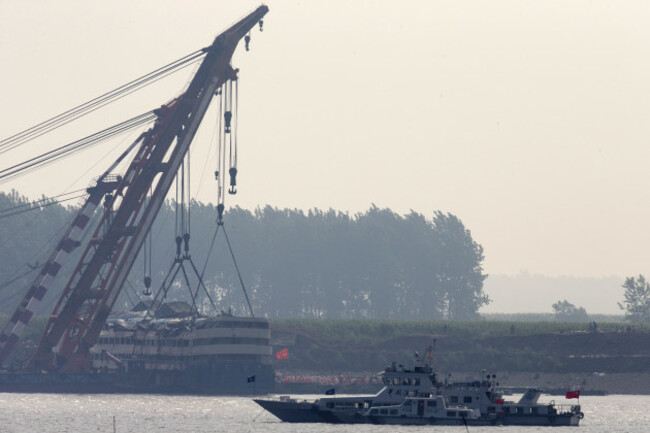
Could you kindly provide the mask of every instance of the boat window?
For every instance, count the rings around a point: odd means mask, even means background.
[[[463,400],[464,403],[471,403],[472,401],[472,397],[470,396],[465,396]]]
[[[429,401],[427,401],[427,406],[430,407],[435,407],[437,406],[437,402],[433,400]]]
[[[390,379],[385,377],[384,378],[383,376],[382,381],[384,384],[385,385],[390,385]]]
[[[397,409],[391,409],[390,412],[391,415],[397,415],[398,412]]]
[[[449,398],[451,403],[458,403],[459,401],[458,396],[450,396]]]
[[[371,400],[368,400],[364,401],[364,408],[367,409],[371,407],[372,403],[372,401]]]
[[[411,406],[412,400],[405,400],[403,404],[403,406]]]
[[[378,413],[378,409],[373,409],[371,412],[372,415],[377,415]]]
[[[419,386],[420,384],[420,378],[415,378],[414,380],[414,384],[415,386]]]
[[[334,409],[334,403],[332,402],[327,402],[326,404],[326,408],[332,409],[333,407]]]
[[[400,379],[396,377],[394,378],[393,379],[393,385],[400,385]]]
[[[388,410],[386,409],[381,409],[380,412],[380,414],[384,415],[388,414]]]
[[[537,414],[538,412],[538,408],[536,407],[535,407],[531,408],[532,415],[533,414]]]
[[[406,386],[410,385],[410,379],[408,378],[403,378],[402,383],[402,385],[408,385]]]
[[[456,417],[456,411],[447,411],[447,416],[450,417]]]

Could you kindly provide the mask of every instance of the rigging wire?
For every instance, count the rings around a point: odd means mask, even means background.
[[[55,239],[59,238],[60,232],[72,222],[77,215],[74,213],[68,217],[66,221],[42,246],[36,254],[31,257],[30,261],[36,259],[37,257],[41,257],[38,263],[42,260],[43,262],[47,262],[47,255],[42,254],[44,251],[48,251],[54,244]],[[17,295],[25,296],[28,291],[31,287],[31,283],[19,288],[16,292],[0,300],[0,306],[10,300],[15,299]],[[72,269],[67,268],[67,264],[71,261],[73,256],[69,255],[67,259],[62,263],[62,267],[65,271],[60,276],[60,280],[67,280],[72,273]],[[90,235],[90,231],[86,229],[79,242],[84,243]],[[88,225],[89,227],[95,224],[98,219],[98,215],[96,212],[91,218],[91,220]],[[41,269],[43,265],[35,268],[34,270]],[[13,274],[16,275],[17,271]]]
[[[205,55],[207,51],[202,48],[179,59],[101,95],[93,99],[71,109],[0,141],[0,154],[4,153],[14,148],[19,145],[32,140],[59,127],[71,122],[125,96],[151,84],[161,79],[170,74],[186,67],[201,60]]]
[[[231,157],[233,158],[232,165],[235,169],[237,166],[238,144],[237,145],[238,136],[237,132],[239,120],[238,113],[238,105],[239,107],[238,99],[239,93],[238,88],[239,78],[235,80],[235,104],[234,127],[234,157],[232,154]]]
[[[0,185],[9,179],[50,164],[56,161],[67,157],[76,152],[80,151],[127,131],[153,121],[157,116],[151,111],[150,111],[117,124],[98,132],[54,149],[10,167],[0,170]]]
[[[55,239],[60,236],[60,233],[71,224],[75,216],[74,214],[71,214],[53,233],[41,246],[36,253],[29,258],[28,263],[37,260],[37,263],[47,259],[43,252],[49,250],[54,244]],[[34,216],[27,218],[23,218],[21,226],[16,228],[10,235],[8,239],[3,239],[3,242],[8,243],[12,242],[20,233],[23,233],[23,229],[32,222]],[[16,275],[27,265],[18,266],[9,279]]]
[[[20,210],[15,212],[11,213],[0,214],[0,220],[6,218],[12,217],[18,215],[28,212],[37,210],[41,210],[42,208],[61,203],[80,198],[85,196],[86,194],[79,195],[63,199],[45,203],[38,206]]]
[[[25,207],[29,207],[36,206],[36,209],[38,209],[41,203],[45,202],[46,203],[51,202],[49,201],[53,199],[80,192],[87,190],[84,188],[64,193],[49,197],[45,197],[39,200],[37,200],[12,207],[3,209],[0,209],[0,217],[4,213],[8,212]]]
[[[235,267],[238,277],[248,305],[250,313],[251,313],[251,317],[255,317],[252,306],[247,293],[240,271],[233,251],[226,231],[224,226],[223,232]]]
[[[191,162],[190,153],[188,150],[187,159],[187,165],[188,169],[187,180],[187,193],[188,197],[187,210],[187,231],[186,231],[188,238],[189,243],[189,237],[191,233],[191,207],[192,203],[191,188]]]
[[[143,301],[142,300],[138,294],[137,290],[135,289],[133,285],[127,277],[126,281],[128,285],[131,289],[133,294],[138,301],[138,303]],[[135,307],[137,305],[128,294],[128,290],[124,291],[126,292],[130,302],[131,302],[132,307]]]
[[[43,265],[39,265],[29,269],[28,271],[21,274],[13,277],[6,281],[1,284],[0,285],[0,290],[1,290],[9,286],[16,281],[38,270],[42,269]],[[1,304],[5,301],[1,300],[0,300],[0,304]]]
[[[108,160],[112,160],[112,158],[109,159],[109,155],[122,146],[124,142],[129,140],[133,143],[128,146],[126,150],[121,152],[120,156],[112,163],[109,169],[104,172],[105,175],[112,171],[119,172],[119,170],[115,170],[119,165],[120,163],[124,162],[128,163],[129,160],[125,161],[126,157],[136,146],[139,140],[133,141],[132,138],[134,134],[132,133],[126,136],[118,143],[114,146],[112,146],[110,150],[104,154],[92,165],[84,172],[72,182],[71,182],[65,190],[69,189],[87,175],[92,170],[96,168],[99,164]],[[143,131],[140,130],[139,136]]]

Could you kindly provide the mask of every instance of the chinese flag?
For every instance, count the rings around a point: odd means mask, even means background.
[[[281,360],[288,359],[289,357],[288,349],[286,348],[275,353],[276,358],[279,360]]]
[[[578,390],[574,391],[570,391],[566,392],[566,399],[570,399],[579,398],[580,392],[581,391]]]
[[[502,399],[495,399],[494,401],[496,405],[504,405],[505,401],[505,400],[501,398]]]

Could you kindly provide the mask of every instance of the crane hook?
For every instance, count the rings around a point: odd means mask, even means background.
[[[223,203],[219,203],[217,206],[218,217],[217,224],[219,225],[223,225],[223,221],[222,220],[225,207]]]
[[[236,182],[237,168],[233,167],[229,169],[230,179],[230,184],[231,188],[228,191],[229,194],[233,195],[237,193],[236,188],[235,190]]]
[[[231,129],[232,112],[230,111],[226,111],[224,112],[225,128],[225,133],[230,133]]]
[[[177,261],[180,261],[181,253],[181,248],[183,240],[184,239],[180,236],[178,236],[175,238],[176,246],[176,255]]]
[[[185,257],[188,257],[189,255],[189,245],[190,235],[189,233],[185,233],[183,236],[184,246]]]
[[[151,283],[151,277],[149,276],[145,276],[144,278],[145,290],[143,291],[143,295],[146,296],[151,296],[152,293],[150,289]]]
[[[261,33],[263,30],[263,20],[260,20],[259,23],[259,29]]]
[[[244,39],[245,43],[245,47],[246,51],[250,51],[249,46],[251,38],[250,34],[247,34]]]

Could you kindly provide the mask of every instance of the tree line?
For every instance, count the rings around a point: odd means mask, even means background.
[[[177,204],[169,201],[162,209],[152,229],[152,292],[161,286],[175,259],[176,251],[175,237],[190,232],[189,253],[199,274],[205,269],[203,279],[209,298],[201,288],[196,299],[201,310],[210,315],[213,302],[219,310],[245,315],[248,310],[235,262],[256,315],[272,317],[295,317],[425,319],[468,319],[477,317],[479,308],[490,301],[483,289],[483,250],[459,218],[449,213],[435,212],[429,217],[412,211],[404,216],[372,205],[368,210],[352,215],[338,211],[283,209],[267,206],[250,211],[237,207],[228,209],[224,217],[224,224],[213,243],[217,213],[215,205],[192,201],[190,229],[178,230]],[[4,241],[0,247],[0,312],[8,312],[14,308],[34,276],[34,271],[47,257],[47,252],[58,240],[76,209],[46,202],[33,205],[15,191],[9,194],[0,193],[0,235]],[[144,265],[142,250],[114,309],[126,309],[148,297],[143,296]],[[191,293],[197,293],[198,282],[190,265],[185,263],[192,287],[188,289],[181,271],[169,286],[166,300],[191,300]],[[42,313],[48,314],[68,276],[63,271],[52,293],[48,293]],[[20,205],[33,208],[31,212],[3,218],[1,210]],[[224,227],[236,261],[233,260],[223,233]],[[66,267],[71,268],[79,254],[79,248]]]

